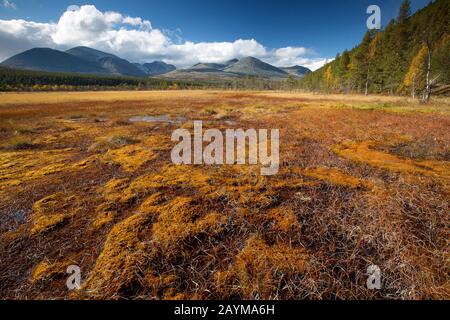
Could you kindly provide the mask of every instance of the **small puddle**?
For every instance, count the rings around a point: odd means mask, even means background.
[[[169,115],[165,114],[167,115],[149,116],[136,116],[129,118],[130,123],[131,122],[143,122],[152,123],[163,122],[172,124],[175,123],[179,123],[184,121],[186,120],[182,118],[172,119]]]

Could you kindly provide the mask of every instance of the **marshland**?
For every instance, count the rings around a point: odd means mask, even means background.
[[[448,226],[450,167],[450,101],[448,97],[433,97],[429,105],[404,97],[318,94],[268,91],[166,91],[1,93],[0,101],[0,298],[5,299],[205,299],[448,299],[450,295],[448,277]],[[262,176],[258,165],[174,165],[169,155],[176,143],[171,140],[172,131],[182,128],[192,132],[195,120],[201,120],[205,129],[280,129],[280,166],[277,175]],[[69,291],[66,285],[67,269],[71,265],[80,266],[82,280],[80,290]],[[382,289],[373,291],[366,287],[367,267],[378,265],[382,276]]]

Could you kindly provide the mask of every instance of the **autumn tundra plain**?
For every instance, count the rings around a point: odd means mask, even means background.
[[[450,98],[435,98],[427,105],[406,98],[350,95],[320,95],[280,92],[187,91],[129,92],[28,93],[0,93],[0,299],[297,299],[450,299],[448,232],[450,165]],[[172,131],[181,127],[192,130],[193,120],[202,120],[204,128],[280,129],[280,170],[276,176],[261,176],[259,166],[239,166],[173,165],[170,158]],[[69,291],[66,286],[68,265],[78,265],[82,273],[81,290]],[[367,267],[376,264],[381,270],[382,289],[370,290],[366,287]],[[145,123],[145,116],[158,116]]]

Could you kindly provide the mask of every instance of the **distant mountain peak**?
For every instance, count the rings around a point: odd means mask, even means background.
[[[290,67],[286,67],[280,68],[289,74],[298,78],[302,78],[306,75],[313,72],[311,70],[305,67],[297,65]]]
[[[18,69],[42,71],[55,72],[92,73],[102,73],[102,68],[96,64],[89,61],[84,60],[65,52],[63,52],[49,48],[34,48],[18,54],[4,61],[1,65],[9,68]]]
[[[176,70],[176,66],[168,64],[162,61],[155,61],[151,63],[137,64],[136,64],[139,68],[145,72],[148,76],[155,76],[160,75]]]
[[[235,58],[230,60],[229,60],[225,62],[225,65],[228,66],[235,63],[239,61],[239,59]]]
[[[224,71],[233,73],[249,75],[250,76],[259,76],[271,78],[282,78],[287,77],[287,73],[284,71],[276,67],[262,61],[254,57],[249,56],[241,59],[235,63],[224,69]]]

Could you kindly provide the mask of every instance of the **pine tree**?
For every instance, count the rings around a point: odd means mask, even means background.
[[[368,47],[366,56],[367,62],[367,70],[365,86],[365,94],[367,97],[368,93],[369,85],[369,81],[371,76],[371,72],[372,62],[374,61],[377,54],[379,48],[378,48],[381,41],[381,34],[377,33],[370,42]]]
[[[286,81],[287,87],[288,85],[289,90],[293,90],[295,87],[297,82],[294,77],[293,75],[289,74],[287,79]]]
[[[335,82],[336,86],[340,89],[348,89],[348,74],[350,62],[350,57],[349,53],[346,49],[342,54],[342,55],[336,57],[335,64]]]
[[[450,34],[444,34],[437,44],[434,49],[432,60],[432,69],[435,77],[439,77],[438,80],[441,83],[450,83]]]
[[[369,65],[367,57],[369,51],[369,47],[372,40],[372,32],[368,31],[365,35],[360,46],[356,48],[351,58],[351,80],[354,86],[358,88],[360,92],[362,87],[366,85],[368,80],[368,73]]]
[[[401,5],[399,11],[397,19],[397,22],[400,24],[404,24],[411,14],[411,4],[409,0],[404,0]]]

